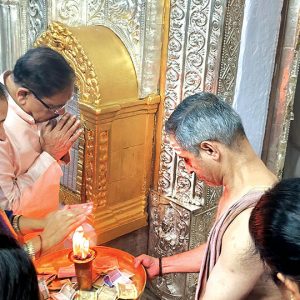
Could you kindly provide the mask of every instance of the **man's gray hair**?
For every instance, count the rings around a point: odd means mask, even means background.
[[[245,136],[245,134],[241,119],[231,106],[224,101],[219,97],[210,93],[202,92],[185,98],[176,108],[167,121],[165,125],[166,132],[170,135],[174,135],[177,142],[183,149],[197,155],[199,154],[199,146],[204,140],[216,141],[231,147],[238,137]]]

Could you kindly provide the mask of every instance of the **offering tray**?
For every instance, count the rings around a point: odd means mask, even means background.
[[[134,274],[132,280],[138,292],[138,300],[143,293],[145,286],[147,277],[144,268],[140,264],[137,269],[134,266],[134,257],[130,254],[124,251],[117,249],[109,247],[99,246],[91,247],[98,253],[93,263],[97,266],[97,261],[103,261],[107,257],[111,257],[117,259],[118,263],[120,269],[125,269]],[[45,255],[35,261],[34,263],[37,269],[37,270],[50,269],[54,269],[58,273],[59,268],[64,267],[70,266],[71,263],[69,257],[70,249],[65,249],[57,251]],[[93,271],[95,273],[94,275],[95,279],[97,277],[95,267]]]

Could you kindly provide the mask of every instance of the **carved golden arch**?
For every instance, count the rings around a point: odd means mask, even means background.
[[[61,53],[75,70],[76,82],[79,92],[78,102],[82,121],[85,127],[85,134],[80,141],[76,193],[62,185],[60,198],[65,203],[78,203],[88,201],[93,201],[94,205],[95,226],[98,234],[98,243],[105,242],[146,225],[147,224],[146,199],[150,183],[151,173],[152,144],[154,131],[154,118],[160,98],[157,94],[142,100],[138,99],[138,89],[135,69],[127,50],[119,38],[108,28],[101,26],[68,27],[59,23],[52,23],[36,42],[36,46],[45,45]]]

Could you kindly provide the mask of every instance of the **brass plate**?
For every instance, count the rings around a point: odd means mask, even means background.
[[[134,268],[134,257],[130,254],[121,250],[113,248],[101,246],[91,247],[96,250],[97,254],[95,261],[100,257],[110,256],[118,259],[120,269],[126,269],[136,275],[131,278],[138,291],[140,297],[144,290],[146,282],[146,272],[141,264],[138,268]],[[51,253],[47,254],[38,259],[34,263],[37,268],[44,268],[53,267],[57,272],[60,267],[65,267],[70,265],[71,263],[68,256],[72,249],[64,249]]]

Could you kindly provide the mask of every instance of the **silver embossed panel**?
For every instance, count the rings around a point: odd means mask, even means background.
[[[162,256],[167,256],[189,250],[205,242],[207,238],[210,227],[215,211],[215,207],[211,207],[204,211],[200,208],[194,205],[179,202],[178,200],[163,196],[152,190],[150,194],[149,213],[149,254],[155,257]],[[163,299],[193,299],[195,292],[198,274],[192,273],[186,274],[182,273],[166,274],[162,278],[158,278],[150,283],[152,290]]]
[[[232,101],[236,78],[240,38],[244,6],[244,0],[189,0],[182,1],[172,0],[171,5],[171,15],[169,35],[166,82],[165,88],[166,92],[164,116],[163,116],[165,122],[175,108],[185,97],[200,91],[206,91],[224,94],[228,102]],[[186,172],[183,161],[179,159],[169,145],[168,138],[163,130],[160,158],[160,163],[158,191],[184,202],[201,206],[207,204],[204,202],[215,202],[215,193],[205,193],[207,189],[204,184]]]

